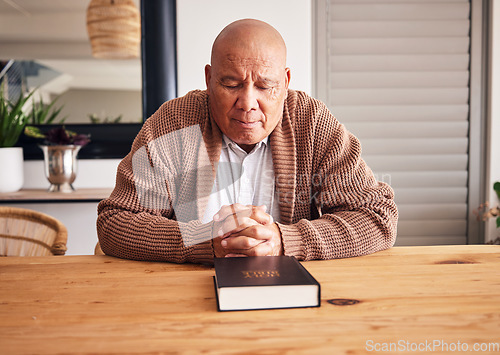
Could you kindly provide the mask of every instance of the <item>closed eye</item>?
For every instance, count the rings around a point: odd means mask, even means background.
[[[220,81],[220,85],[224,87],[224,88],[231,89],[235,89],[241,87],[242,84],[234,82],[226,82],[222,81],[221,83]]]

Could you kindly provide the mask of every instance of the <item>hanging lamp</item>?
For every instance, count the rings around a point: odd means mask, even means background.
[[[92,50],[92,54],[95,58],[106,59],[123,59],[138,58],[140,54],[140,41],[141,33],[140,14],[133,0],[91,0],[87,10],[87,29],[91,44]]]

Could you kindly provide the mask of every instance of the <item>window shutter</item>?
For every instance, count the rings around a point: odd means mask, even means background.
[[[323,0],[318,26],[317,96],[325,102],[338,120],[360,139],[363,149],[363,157],[380,181],[388,182],[394,189],[400,216],[397,245],[465,244],[467,240],[467,228],[469,93],[470,3],[466,0],[431,1],[424,0]]]

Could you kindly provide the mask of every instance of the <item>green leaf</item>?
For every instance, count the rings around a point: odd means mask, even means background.
[[[52,124],[55,119],[60,113],[64,106],[61,106],[53,111],[49,117],[45,122],[45,124]],[[66,120],[67,116],[63,117],[65,118],[60,119],[58,123],[61,124]]]
[[[46,137],[45,134],[43,134],[39,128],[34,126],[26,126],[24,131],[25,135],[30,136],[28,137],[39,138],[44,139]]]
[[[44,103],[41,97],[38,103],[33,100],[32,105],[32,110],[30,116],[30,120],[31,124],[35,125],[52,124],[60,113],[64,106],[58,107],[54,106],[59,98],[59,95],[49,104]],[[58,123],[63,123],[67,117],[63,117],[65,118],[60,119]]]
[[[34,93],[34,90],[27,96],[20,95],[17,101],[14,103],[4,97],[4,83],[0,87],[0,147],[10,147],[16,144],[27,122],[27,117],[23,111],[24,105]]]
[[[493,186],[493,190],[494,189],[496,193],[498,198],[500,199],[500,182],[495,182]]]
[[[500,217],[497,217],[496,222],[496,227],[499,228],[500,228]]]

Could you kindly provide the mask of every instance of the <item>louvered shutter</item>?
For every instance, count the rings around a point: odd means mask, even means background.
[[[387,182],[394,188],[400,215],[397,245],[465,244],[467,240],[467,207],[469,96],[470,2],[457,0],[439,1],[412,0],[324,0],[319,17],[318,42],[317,96],[326,102],[332,112],[362,143],[364,158],[379,180]]]

